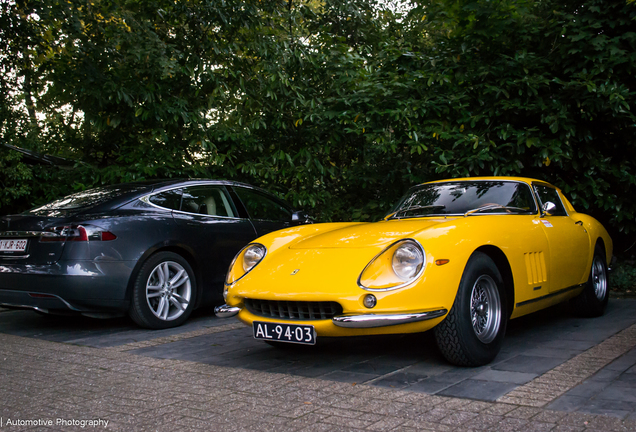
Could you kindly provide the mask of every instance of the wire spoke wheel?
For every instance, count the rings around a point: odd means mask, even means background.
[[[188,273],[182,265],[173,261],[163,261],[156,266],[151,272],[146,283],[146,301],[152,313],[158,318],[164,321],[171,321],[177,319],[184,313],[187,308],[192,296],[191,281]]]
[[[507,294],[503,279],[499,270],[492,258],[480,251],[475,251],[466,264],[452,308],[443,321],[434,328],[436,341],[442,355],[450,362],[462,366],[480,366],[491,362],[499,353],[505,333],[508,319]]]
[[[594,292],[596,296],[599,300],[603,300],[606,295],[608,285],[607,280],[607,276],[604,264],[601,257],[597,255],[594,259],[592,267],[592,274],[591,279],[593,286]]]
[[[488,275],[481,275],[475,282],[472,289],[470,300],[470,313],[472,326],[476,336],[481,342],[486,344],[492,342],[498,334],[501,323],[501,302],[495,281]]]

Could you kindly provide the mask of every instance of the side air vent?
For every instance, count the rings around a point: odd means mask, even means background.
[[[545,282],[547,280],[547,276],[545,260],[543,252],[531,252],[524,254],[528,278],[528,284],[532,285]]]

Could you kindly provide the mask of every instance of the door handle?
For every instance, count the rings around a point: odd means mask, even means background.
[[[583,222],[582,221],[578,221],[574,223],[577,225],[583,226]]]

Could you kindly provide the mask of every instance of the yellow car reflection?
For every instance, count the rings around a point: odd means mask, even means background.
[[[603,314],[608,298],[607,268],[612,256],[612,241],[603,226],[592,217],[577,212],[559,189],[543,181],[509,177],[481,177],[438,181],[418,185],[410,189],[383,221],[372,223],[328,223],[300,226],[272,233],[256,240],[238,254],[228,272],[225,289],[226,304],[215,309],[219,317],[235,316],[253,327],[255,338],[275,343],[315,343],[315,338],[422,332],[433,328],[439,349],[448,361],[460,365],[482,365],[492,361],[500,349],[508,321],[570,299],[581,315],[596,316]]]

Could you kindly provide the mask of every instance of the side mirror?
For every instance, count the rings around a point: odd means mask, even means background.
[[[544,215],[550,216],[553,214],[556,209],[556,205],[552,202],[548,201],[543,204],[542,209],[542,216],[546,216]]]
[[[305,213],[304,211],[300,210],[296,211],[294,211],[291,218],[292,222],[299,224],[309,224],[313,223],[313,218]]]

